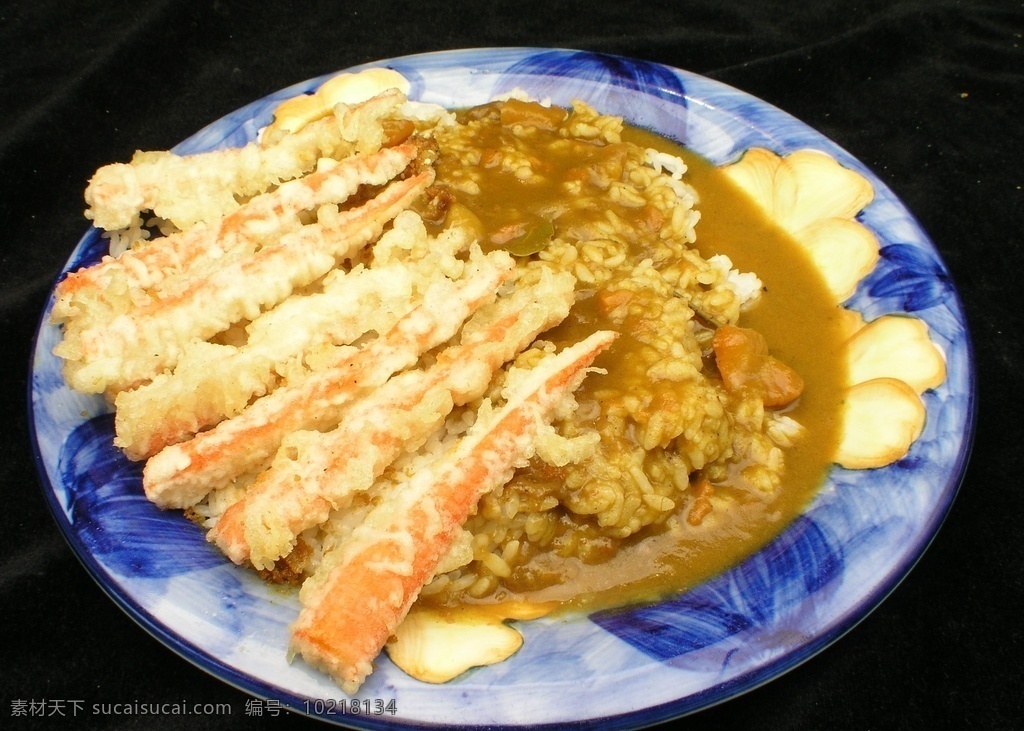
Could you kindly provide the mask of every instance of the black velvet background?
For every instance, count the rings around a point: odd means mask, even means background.
[[[886,601],[849,634],[805,664],[762,688],[683,720],[683,728],[788,729],[1021,728],[1022,499],[1020,282],[1024,233],[1024,5],[1017,0],[677,1],[600,3],[526,0],[494,4],[467,1],[256,2],[5,0],[0,6],[0,310],[3,331],[0,388],[4,435],[0,442],[0,728],[174,728],[185,725],[173,717],[103,717],[80,713],[77,720],[12,717],[13,700],[81,699],[86,703],[228,702],[231,716],[187,718],[189,728],[284,728],[315,725],[299,716],[245,717],[245,695],[187,664],[139,628],[97,587],[64,542],[42,498],[27,436],[26,381],[32,339],[51,284],[83,230],[82,191],[93,169],[142,149],[165,149],[232,109],[297,81],[377,58],[462,47],[512,45],[572,47],[632,56],[678,66],[736,86],[791,113],[826,134],[872,168],[914,211],[939,248],[965,301],[976,348],[979,406],[974,455],[950,517],[916,568]]]

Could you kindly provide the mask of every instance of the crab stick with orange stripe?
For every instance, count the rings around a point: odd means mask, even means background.
[[[89,310],[106,303],[116,305],[118,298],[134,304],[146,295],[146,291],[169,280],[192,276],[200,264],[219,266],[223,257],[241,246],[252,252],[261,245],[301,227],[300,214],[326,204],[345,202],[362,185],[383,185],[404,170],[417,154],[415,145],[406,144],[365,155],[358,155],[336,162],[325,158],[317,171],[302,178],[286,182],[272,191],[256,196],[222,219],[152,240],[142,247],[126,251],[119,256],[106,256],[98,263],[71,273],[56,287],[52,319],[56,324],[90,315]]]
[[[197,341],[187,346],[173,372],[161,374],[140,387],[119,393],[116,398],[115,442],[131,460],[147,459],[168,445],[183,442],[199,432],[243,412],[255,400],[280,386],[288,364],[325,346],[345,346],[371,333],[387,332],[419,303],[420,295],[460,263],[455,257],[470,245],[469,237],[458,234],[428,238],[420,217],[408,210],[395,219],[394,227],[375,246],[375,255],[390,235],[402,240],[410,231],[422,231],[423,240],[409,259],[391,260],[386,253],[383,262],[373,261],[369,268],[337,269],[326,276],[321,291],[292,297],[247,325],[245,343],[237,346]]]
[[[386,468],[405,451],[415,451],[442,424],[454,406],[461,406],[483,395],[498,368],[528,346],[539,334],[565,319],[573,300],[573,280],[571,276],[547,274],[535,285],[522,288],[477,314],[489,323],[468,335],[463,343],[445,349],[430,369],[405,372],[392,378],[384,386],[352,404],[337,428],[327,432],[304,432],[287,437],[271,467],[257,478],[244,497],[226,510],[208,536],[234,562],[241,563],[248,559],[256,568],[269,568],[294,547],[298,534],[327,520],[332,510],[346,508],[354,494],[369,489]]]
[[[484,493],[509,481],[516,467],[532,455],[539,424],[546,423],[583,380],[595,357],[612,343],[616,334],[603,330],[543,361],[519,384],[503,407],[479,418],[476,424],[432,470],[417,471],[408,481],[396,487],[336,549],[336,555],[325,556],[321,571],[305,583],[300,596],[303,606],[293,626],[290,649],[311,665],[327,673],[348,693],[355,693],[372,669],[372,664],[452,545],[454,539]]]
[[[309,225],[244,259],[224,262],[216,271],[177,294],[170,295],[130,313],[121,314],[103,326],[68,334],[53,352],[65,360],[65,378],[72,387],[84,393],[115,393],[137,386],[175,364],[188,343],[209,338],[240,321],[257,317],[264,309],[285,300],[295,289],[308,285],[376,239],[387,223],[402,211],[433,181],[432,170],[391,184],[382,193],[359,208],[340,214],[336,226]]]
[[[423,302],[404,317],[384,336],[371,342],[340,363],[312,373],[293,387],[282,387],[257,400],[242,413],[180,444],[170,445],[149,459],[143,471],[143,486],[148,498],[161,507],[187,507],[201,500],[211,490],[262,465],[274,455],[286,435],[298,430],[335,426],[347,402],[368,389],[382,385],[392,374],[414,364],[421,354],[455,336],[468,314],[493,299],[499,286],[513,274],[515,263],[505,252],[497,251],[471,258],[471,268],[462,279],[428,290]]]
[[[338,104],[332,114],[309,124],[292,134],[263,142],[252,142],[242,147],[217,150],[184,156],[168,151],[136,155],[130,163],[115,163],[96,170],[86,190],[87,216],[100,228],[111,230],[126,228],[141,211],[150,211],[184,229],[228,214],[239,206],[238,200],[249,198],[272,186],[311,172],[319,158],[339,158],[380,149],[385,138],[379,122],[406,101],[405,94],[389,89],[364,102],[353,105]]]

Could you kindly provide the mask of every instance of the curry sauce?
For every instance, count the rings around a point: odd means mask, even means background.
[[[775,225],[710,162],[659,135],[626,126],[620,144],[598,144],[557,133],[567,113],[558,109],[535,113],[537,105],[512,106],[498,103],[468,111],[472,121],[491,119],[493,124],[479,126],[471,159],[474,178],[465,185],[466,158],[437,159],[438,182],[451,198],[450,215],[473,224],[486,248],[504,248],[524,261],[537,258],[549,241],[595,226],[607,211],[578,205],[564,192],[574,186],[604,187],[625,169],[627,146],[655,149],[682,159],[688,168],[683,180],[696,191],[698,219],[694,249],[705,258],[724,253],[740,272],[754,272],[764,285],[759,301],[737,323],[762,335],[774,357],[797,373],[803,386],[799,399],[781,410],[805,428],[796,445],[786,449],[783,483],[773,491],[752,491],[734,486],[746,464],[738,460],[726,475],[692,470],[685,498],[669,520],[656,520],[638,532],[616,535],[592,517],[558,506],[559,519],[544,544],[503,578],[496,590],[463,601],[490,605],[517,602],[595,608],[647,601],[693,586],[725,570],[770,542],[801,512],[823,484],[838,438],[838,414],[845,374],[841,315],[820,275],[796,242]],[[608,314],[620,301],[621,290],[581,281],[570,318],[542,337],[561,347],[600,329],[618,329],[620,340],[594,363],[604,372],[591,373],[577,397],[582,404],[597,399],[608,385],[642,377],[643,328],[657,327],[656,318],[612,319]],[[535,460],[510,483],[524,501],[549,499],[567,472]],[[666,216],[650,206],[629,204],[613,208],[636,231],[656,231]],[[712,314],[697,312],[692,328],[705,343],[720,325]],[[530,175],[509,167],[499,150],[510,146],[529,163]],[[659,256],[642,236],[630,242],[635,257]],[[718,379],[713,352],[706,346],[703,370]],[[656,408],[660,398],[671,404],[678,394],[661,387],[650,408]]]
[[[688,530],[682,535],[666,532],[625,547],[616,558],[604,564],[579,567],[580,573],[556,592],[544,592],[526,597],[533,600],[568,600],[572,606],[595,608],[649,600],[690,588],[734,566],[772,541],[805,509],[824,483],[839,437],[839,410],[848,369],[843,354],[844,331],[840,312],[818,271],[799,245],[772,221],[711,163],[695,153],[648,131],[627,129],[627,139],[674,154],[686,161],[688,182],[698,191],[701,217],[696,226],[696,247],[706,256],[725,253],[740,271],[754,271],[765,285],[759,304],[744,314],[740,323],[765,335],[774,355],[797,371],[805,382],[801,397],[787,412],[807,429],[800,442],[787,451],[783,486],[768,501],[733,505],[710,530]],[[615,364],[606,364],[612,374]]]

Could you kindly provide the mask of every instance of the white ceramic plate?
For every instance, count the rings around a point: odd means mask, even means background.
[[[327,678],[285,658],[288,626],[297,613],[297,600],[267,587],[252,574],[228,564],[181,515],[158,511],[141,495],[140,470],[112,448],[112,419],[101,400],[70,392],[52,350],[60,336],[44,314],[37,338],[31,388],[34,440],[44,492],[70,545],[113,600],[150,632],[183,657],[229,683],[260,697],[276,699],[293,710],[364,729],[421,726],[512,728],[573,723],[574,727],[633,728],[676,717],[721,701],[772,679],[824,648],[875,607],[909,571],[937,531],[955,496],[968,453],[973,423],[973,373],[964,317],[954,287],[932,243],[900,201],[863,165],[809,127],[762,101],[706,78],[652,63],[590,53],[547,49],[477,49],[398,58],[367,65],[393,67],[412,82],[411,98],[457,108],[482,103],[517,86],[562,106],[579,97],[600,110],[672,137],[720,165],[736,161],[748,147],[766,147],[781,155],[804,148],[823,150],[870,181],[876,197],[858,218],[881,243],[881,260],[845,305],[871,319],[886,313],[909,313],[924,320],[947,359],[947,381],[925,395],[928,425],[906,458],[886,468],[856,472],[835,468],[817,499],[776,541],[731,571],[690,592],[654,607],[522,623],[525,646],[507,662],[470,672],[445,685],[425,685],[398,671],[385,656],[356,699],[347,699]],[[175,148],[180,154],[241,145],[253,139],[280,100],[315,89],[326,77],[297,85],[249,105],[212,124]],[[104,251],[98,232],[90,229],[75,248],[66,270],[94,262]]]

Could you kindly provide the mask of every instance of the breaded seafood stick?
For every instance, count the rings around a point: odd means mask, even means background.
[[[357,152],[366,153],[380,148],[385,138],[381,120],[405,102],[405,95],[391,89],[363,103],[351,106],[337,105],[335,112],[265,146],[254,141],[243,147],[184,156],[169,152],[137,152],[130,163],[116,163],[99,168],[85,191],[86,215],[98,228],[116,230],[129,227],[141,211],[150,211],[184,230],[204,221],[211,221],[238,209],[239,202],[283,181],[299,177],[314,169],[317,160],[324,157],[341,158]]]
[[[310,224],[247,257],[224,261],[219,269],[177,293],[118,316],[104,326],[68,332],[53,353],[65,359],[65,378],[74,389],[87,393],[115,393],[135,387],[175,364],[189,341],[208,339],[239,321],[256,318],[262,310],[286,299],[295,289],[306,286],[331,270],[340,261],[352,256],[380,235],[385,225],[412,202],[433,180],[433,172],[429,170],[394,183],[364,205],[340,214],[332,226]]]
[[[375,246],[375,259],[368,269],[360,265],[350,271],[334,270],[327,275],[321,292],[293,296],[247,325],[247,341],[239,346],[198,341],[187,346],[174,371],[158,375],[152,381],[116,395],[115,442],[133,460],[149,458],[168,445],[184,441],[200,431],[241,413],[253,399],[265,395],[279,384],[290,363],[323,345],[344,346],[371,332],[387,332],[416,305],[418,296],[460,263],[455,256],[469,244],[468,236],[454,230],[428,240],[421,220],[409,210],[396,218],[395,225]],[[377,261],[376,254],[391,237],[408,239],[411,231],[423,238],[403,260]]]
[[[313,372],[293,386],[285,385],[261,398],[236,417],[179,444],[169,446],[149,459],[143,471],[143,486],[148,498],[162,508],[194,506],[211,490],[262,465],[275,454],[286,434],[299,430],[331,427],[337,424],[344,406],[361,393],[383,384],[392,374],[414,364],[422,353],[452,338],[471,312],[493,299],[500,284],[511,276],[516,264],[503,250],[471,258],[470,271],[459,281],[444,280],[427,292],[422,303],[405,316],[385,335],[368,343],[343,362]]]
[[[328,432],[300,432],[286,437],[271,467],[257,478],[242,499],[227,509],[208,536],[236,564],[249,560],[257,568],[270,568],[274,562],[291,551],[300,532],[327,521],[331,510],[347,508],[354,494],[369,489],[386,468],[404,452],[417,450],[444,421],[454,406],[464,405],[483,395],[499,367],[525,348],[541,333],[565,319],[573,300],[574,279],[569,275],[546,274],[537,284],[520,288],[511,295],[481,309],[468,323],[470,332],[459,345],[448,346],[429,369],[404,372],[390,379],[385,385],[351,404],[338,427]]]
[[[430,579],[481,496],[510,479],[515,468],[532,456],[538,425],[549,422],[581,382],[595,357],[615,340],[615,333],[600,331],[540,363],[514,389],[503,408],[479,416],[475,425],[433,469],[424,469],[396,487],[324,561],[319,572],[305,583],[299,597],[304,607],[292,627],[291,650],[313,666],[328,673],[347,693],[355,693],[372,669],[373,662]]]
[[[301,227],[300,214],[323,205],[344,202],[362,185],[383,185],[407,167],[417,154],[415,145],[405,144],[366,155],[355,155],[338,162],[324,158],[316,172],[302,178],[288,181],[272,191],[256,196],[225,217],[150,241],[147,245],[123,252],[120,256],[106,256],[98,263],[71,273],[56,286],[52,322],[60,324],[72,318],[89,317],[91,311],[105,306],[112,311],[125,311],[146,298],[146,290],[190,271],[200,262],[214,262],[217,266],[227,253],[244,246],[249,252]]]

